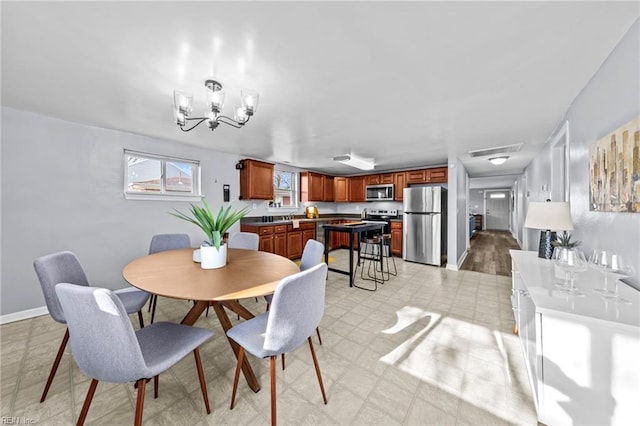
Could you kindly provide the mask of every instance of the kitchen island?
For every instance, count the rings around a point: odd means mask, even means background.
[[[381,234],[384,229],[385,223],[382,222],[378,223],[352,222],[354,223],[340,224],[324,224],[324,236],[325,242],[330,241],[330,233],[333,232],[349,233],[349,271],[346,271],[335,268],[329,267],[329,271],[337,272],[342,274],[349,275],[349,286],[353,288],[354,274],[354,261],[353,257],[354,241],[353,236],[358,235],[363,232],[379,230]],[[329,264],[329,244],[325,243],[325,263]],[[382,255],[380,260],[381,270],[383,269]],[[360,261],[360,256],[358,251],[358,265]],[[380,248],[380,253],[382,253],[382,245]]]

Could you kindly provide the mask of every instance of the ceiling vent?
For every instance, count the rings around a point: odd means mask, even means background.
[[[517,152],[521,149],[523,144],[521,143],[507,146],[485,149],[481,150],[469,151],[470,157],[477,157],[493,155]]]

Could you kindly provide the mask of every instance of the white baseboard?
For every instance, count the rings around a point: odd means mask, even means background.
[[[46,306],[41,306],[43,307],[34,308],[4,315],[0,315],[0,325],[23,320],[31,318],[48,314],[48,310]]]
[[[468,255],[469,249],[466,249],[462,255],[460,259],[459,258],[457,264],[453,264],[447,263],[446,268],[446,269],[450,270],[459,271],[466,258]]]

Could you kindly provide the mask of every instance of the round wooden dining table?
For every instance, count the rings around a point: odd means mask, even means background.
[[[182,320],[182,324],[193,325],[209,305],[213,308],[225,332],[233,326],[224,308],[225,307],[246,319],[251,319],[254,315],[239,303],[237,299],[263,296],[274,292],[276,286],[281,279],[300,271],[296,263],[284,257],[267,252],[238,249],[228,249],[228,260],[226,266],[218,269],[202,269],[199,263],[193,262],[193,249],[182,249],[161,252],[136,259],[124,267],[123,272],[124,279],[132,285],[147,292],[167,297],[195,301],[194,305]],[[260,391],[260,385],[246,357],[244,357],[242,369],[249,385],[255,392]],[[233,340],[228,339],[237,358],[239,347]]]

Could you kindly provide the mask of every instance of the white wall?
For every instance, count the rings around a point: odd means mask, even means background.
[[[447,190],[448,188],[447,198],[447,216],[447,269],[458,270],[466,255],[468,235],[467,187],[468,183],[468,173],[459,159],[450,157]]]
[[[222,204],[222,184],[230,184],[232,204],[242,206],[249,203],[239,201],[239,171],[234,168],[240,157],[118,131],[90,127],[2,107],[2,258],[1,285],[2,298],[0,309],[2,315],[43,306],[44,301],[32,264],[33,260],[42,255],[62,250],[70,250],[76,252],[91,282],[109,288],[119,288],[127,285],[122,277],[122,269],[131,260],[147,253],[150,239],[156,233],[184,232],[189,234],[195,247],[204,239],[199,229],[168,214],[174,208],[188,210],[186,202],[125,200],[123,194],[123,148],[201,160],[203,193],[214,207]],[[265,214],[259,208],[256,215]]]
[[[640,279],[640,213],[614,213],[589,211],[589,169],[588,150],[590,145],[617,128],[640,115],[640,24],[637,20],[628,32],[612,52],[588,84],[578,95],[567,111],[566,118],[569,123],[569,182],[571,209],[574,226],[574,239],[581,240],[583,249],[587,254],[594,248],[615,250],[625,255],[636,268],[635,278]],[[544,201],[549,195],[548,191],[542,191],[542,184],[550,184],[551,170],[550,148],[548,144],[538,157],[528,167],[524,176],[529,193],[524,192],[525,204],[532,201]],[[537,250],[538,232],[533,230],[526,230],[528,239],[526,249]]]
[[[232,204],[239,208],[247,206],[251,209],[249,216],[301,214],[307,204],[317,205],[321,215],[335,213],[359,213],[363,209],[402,209],[402,202],[326,203],[302,203],[294,212],[267,208],[267,202],[261,200],[239,201],[239,172],[234,166],[241,157],[183,144],[112,130],[82,125],[9,108],[2,107],[1,170],[2,205],[1,212],[1,290],[0,316],[43,307],[44,299],[32,265],[33,260],[40,256],[62,250],[71,250],[77,254],[91,283],[113,289],[125,287],[126,283],[122,277],[122,269],[131,260],[147,253],[149,241],[155,233],[188,233],[195,248],[205,237],[198,228],[168,214],[175,208],[187,212],[189,205],[183,201],[126,200],[123,194],[124,180],[123,149],[201,160],[202,191],[213,208],[223,205],[222,184],[230,184]],[[281,168],[296,171],[300,169],[286,165],[277,165]]]

